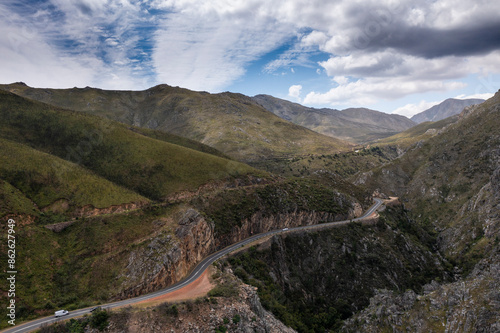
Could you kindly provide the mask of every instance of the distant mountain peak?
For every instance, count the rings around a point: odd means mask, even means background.
[[[318,109],[304,106],[300,104],[281,99],[267,95],[255,95],[253,100],[278,116],[299,125],[329,136],[356,143],[364,143],[396,134],[414,126],[416,123],[405,117],[400,115],[389,114],[382,112],[365,108],[351,108],[340,110],[325,108]]]
[[[464,108],[474,104],[479,104],[485,101],[482,99],[460,99],[448,98],[439,104],[432,107],[424,111],[413,116],[411,119],[412,120],[418,123],[429,121],[438,121],[455,115],[460,113]]]

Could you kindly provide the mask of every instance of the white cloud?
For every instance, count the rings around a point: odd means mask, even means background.
[[[303,37],[302,36],[301,42],[304,46],[308,47],[313,46],[320,46],[325,44],[328,40],[329,39],[325,32],[315,30]]]
[[[416,104],[406,104],[405,106],[398,108],[391,113],[396,114],[407,116],[406,117],[410,118],[414,115],[424,111],[442,102],[443,101],[426,102],[428,101],[423,100]]]
[[[451,56],[433,59],[426,59],[397,53],[391,49],[386,51],[369,54],[357,52],[347,56],[332,57],[328,60],[319,63],[338,85],[326,93],[310,92],[304,99],[304,103],[311,105],[338,104],[351,105],[349,104],[364,105],[383,99],[397,99],[408,95],[433,91],[451,91],[463,88],[467,85],[459,80],[471,74],[496,73],[500,67],[500,52],[496,51],[489,54],[480,56],[460,57]],[[495,82],[491,74],[484,77],[480,76],[476,84],[476,95],[491,94],[497,90],[500,82]],[[354,76],[350,83],[346,76]]]
[[[196,90],[219,91],[245,73],[245,66],[273,49],[283,41],[293,30],[292,26],[278,25],[276,21],[254,10],[248,10],[249,2],[237,1],[225,6],[220,2],[209,3],[205,2],[195,6],[188,6],[189,1],[174,2],[175,13],[167,16],[162,25],[162,29],[158,30],[155,35],[156,44],[153,58],[158,77],[160,81],[185,87]]]
[[[387,80],[383,79],[369,79],[360,79],[354,82],[350,82],[343,84],[331,89],[325,93],[309,92],[302,102],[307,105],[335,105],[364,106],[372,104],[381,99],[394,99],[411,94],[432,91],[447,91],[462,88],[466,85],[463,83],[454,81],[450,82],[436,81],[409,81],[398,79]]]
[[[43,2],[36,5],[24,0],[5,0],[0,4],[1,60],[0,75],[5,82],[23,80],[39,86],[97,85],[104,88],[139,89],[160,81],[197,90],[220,91],[244,75],[249,64],[282,47],[287,48],[264,67],[265,73],[290,73],[302,66],[310,67],[312,73],[326,73],[332,80],[327,92],[309,92],[304,100],[312,104],[327,104],[364,105],[385,99],[393,99],[434,90],[449,91],[464,87],[459,81],[472,75],[484,75],[475,82],[468,82],[477,95],[494,93],[499,85],[487,76],[500,72],[500,51],[486,53],[479,42],[478,52],[432,55],[432,43],[426,40],[405,40],[415,32],[427,36],[453,29],[472,29],[500,21],[497,1],[486,0],[464,1],[441,0],[428,2],[381,0],[338,1],[316,0],[156,0],[152,1],[106,0],[50,0],[50,6]],[[318,63],[310,60],[321,51],[329,58]],[[150,43],[146,52],[137,45],[144,39]],[[161,9],[163,14],[147,15],[148,9]],[[11,8],[27,8],[25,13],[17,14]],[[150,27],[147,33],[137,27]],[[306,96],[304,88],[297,93]]]
[[[453,98],[458,99],[482,99],[486,100],[492,97],[493,97],[494,94],[492,93],[479,93],[481,94],[476,94],[468,95],[462,94],[455,97]]]
[[[288,95],[291,97],[296,99],[300,101],[300,96],[302,88],[302,86],[300,85],[293,85],[289,87],[289,90]]]
[[[140,9],[138,5],[133,5],[124,0],[113,0],[104,2],[99,0],[53,0],[50,5],[57,9],[57,14],[45,4],[40,4],[40,8],[35,11],[31,9],[32,4],[21,0],[15,2],[20,11],[12,11],[9,7],[14,1],[6,0],[0,7],[0,12],[10,13],[0,21],[0,29],[3,33],[0,39],[0,51],[2,63],[0,67],[0,76],[4,83],[23,81],[33,86],[64,88],[76,86],[96,86],[109,89],[139,89],[149,87],[154,78],[144,76],[130,60],[140,36],[134,29],[144,23],[143,18],[139,15]],[[142,68],[147,67],[147,62],[142,62]]]
[[[340,85],[345,85],[349,82],[349,78],[344,76],[334,76],[332,80]]]

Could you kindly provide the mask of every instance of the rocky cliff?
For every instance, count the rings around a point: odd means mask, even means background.
[[[236,255],[229,260],[237,276],[259,288],[259,296],[265,307],[271,311],[286,324],[302,332],[321,332],[338,329],[342,320],[367,306],[376,289],[387,288],[401,292],[409,288],[418,289],[433,278],[447,279],[442,258],[432,252],[432,241],[425,233],[406,218],[401,206],[388,208],[376,225],[362,225],[354,223],[318,232],[295,232],[280,236],[275,236],[257,249],[252,249],[248,252]]]
[[[287,213],[280,213],[275,215],[267,216],[260,212],[252,215],[251,218],[243,220],[240,226],[234,226],[229,235],[219,238],[217,243],[221,246],[226,246],[244,239],[250,237],[251,235],[284,228],[308,225],[313,225],[329,221],[335,221],[346,220],[361,216],[362,211],[358,203],[354,208],[349,210],[348,214],[335,214],[323,212],[307,211],[298,211]]]
[[[130,252],[126,269],[121,276],[124,280],[122,286],[123,290],[117,298],[127,298],[164,288],[180,280],[200,261],[215,250],[214,225],[206,220],[196,210],[189,208],[177,214],[178,225],[174,236],[168,233],[163,232],[151,238],[149,243],[145,246]]]
[[[377,332],[388,330],[395,332],[498,332],[500,317],[499,269],[500,199],[500,122],[500,92],[481,105],[466,108],[460,115],[459,121],[444,130],[433,138],[416,146],[402,157],[365,177],[365,184],[378,184],[386,192],[400,192],[416,223],[437,235],[437,248],[454,266],[454,282],[446,283],[435,281],[425,286],[421,293],[409,292],[398,294],[382,290],[371,299],[369,307],[345,323],[344,330],[350,332]]]
[[[258,212],[241,222],[241,226],[234,226],[228,234],[217,237],[214,231],[214,224],[201,215],[199,211],[189,208],[178,214],[178,225],[174,236],[166,232],[162,232],[154,236],[147,245],[131,252],[128,258],[128,264],[125,271],[119,278],[124,279],[122,292],[116,298],[126,298],[157,290],[170,285],[180,280],[199,262],[206,256],[215,251],[256,234],[282,228],[306,225],[312,225],[327,221],[339,220],[352,218],[362,215],[361,205],[355,203],[346,215],[311,211],[299,211],[269,215]]]
[[[374,332],[389,331],[397,333],[410,332],[500,332],[500,292],[498,288],[500,281],[500,250],[497,246],[493,254],[489,257],[480,261],[468,277],[453,283],[441,284],[434,281],[424,286],[423,293],[418,295],[412,290],[400,294],[385,290],[379,290],[374,297],[370,299],[370,305],[360,313],[346,321],[342,331],[347,332]]]

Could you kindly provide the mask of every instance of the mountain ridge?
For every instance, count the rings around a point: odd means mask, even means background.
[[[458,114],[466,107],[474,104],[478,104],[486,101],[482,99],[461,99],[449,98],[434,106],[411,117],[410,119],[418,123],[429,121],[438,121]]]
[[[410,128],[417,124],[402,115],[389,114],[366,108],[351,108],[340,110],[325,108],[318,109],[305,106],[268,95],[261,94],[251,97],[268,110],[281,117],[297,124],[311,129],[323,134],[359,144],[366,143],[376,139],[387,137]]]
[[[343,141],[323,135],[285,120],[268,111],[245,95],[232,93],[210,94],[206,92],[197,92],[177,87],[173,87],[163,84],[141,91],[112,91],[93,88],[52,89],[32,88],[20,83],[0,85],[0,89],[6,90],[28,98],[77,111],[98,115],[130,125],[154,129],[192,139],[217,149],[229,156],[245,162],[249,162],[274,157],[283,157],[299,155],[333,153],[343,150],[350,150],[353,145]]]
[[[134,128],[120,123],[93,115],[59,108],[40,102],[34,101],[9,92],[0,91],[0,115],[2,119],[0,126],[0,138],[7,139],[80,165],[102,177],[150,199],[160,199],[184,190],[194,190],[212,180],[258,172],[246,164],[194,149],[198,147],[188,140],[188,147],[166,141],[171,139],[183,141],[176,137],[163,134],[154,135],[154,131]]]

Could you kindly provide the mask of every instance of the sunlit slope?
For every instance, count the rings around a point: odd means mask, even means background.
[[[229,93],[213,94],[192,91],[166,85],[160,85],[144,91],[109,91],[91,88],[55,89],[34,89],[22,84],[13,84],[9,85],[1,85],[0,89],[8,90],[20,95],[57,106],[99,115],[127,124],[149,128],[190,138],[213,147],[234,158],[244,161],[254,161],[277,157],[296,156],[308,154],[318,154],[333,153],[350,148],[350,145],[343,141],[323,135],[283,119],[266,110],[250,98],[244,95]]]
[[[433,122],[427,122],[421,123],[409,129],[402,132],[389,137],[378,140],[374,144],[382,146],[385,145],[397,145],[403,147],[408,147],[414,144],[419,141],[427,139],[435,135],[442,129],[458,120],[458,116],[453,116],[439,121]]]
[[[102,208],[129,203],[142,203],[150,201],[144,197],[125,188],[117,185],[76,164],[21,144],[0,138],[0,154],[3,158],[0,167],[0,177],[4,182],[1,190],[4,195],[4,213],[31,213],[49,206],[61,200],[59,210],[65,212],[72,209],[89,205],[98,208]]]
[[[126,125],[87,114],[60,109],[42,103],[29,100],[7,92],[0,92],[0,137],[21,143],[78,164],[111,181],[151,199],[161,199],[175,192],[185,190],[193,190],[208,182],[233,176],[241,176],[257,171],[244,164],[170,143],[143,135]]]

